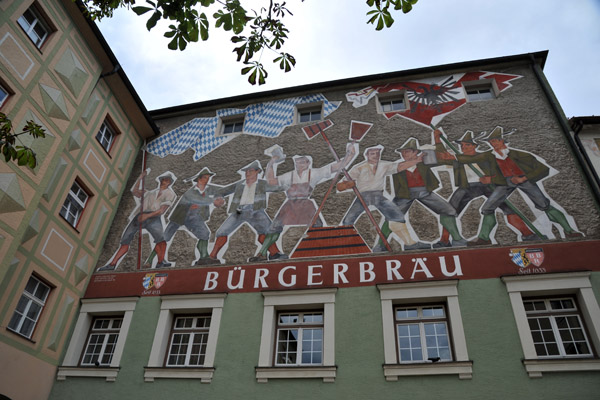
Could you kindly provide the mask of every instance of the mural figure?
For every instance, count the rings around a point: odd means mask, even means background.
[[[130,244],[136,233],[140,230],[140,226],[150,234],[155,245],[155,250],[158,257],[158,262],[155,268],[164,268],[172,265],[165,261],[166,243],[164,236],[162,217],[176,199],[176,195],[171,187],[177,178],[170,172],[165,172],[156,178],[158,184],[156,189],[144,193],[141,186],[142,181],[149,171],[149,169],[142,173],[135,183],[131,190],[133,196],[137,199],[142,199],[137,205],[132,214],[129,222],[122,236],[119,248],[108,265],[98,268],[98,271],[105,271],[114,270],[124,255],[128,252]]]
[[[339,161],[317,168],[312,168],[312,157],[303,155],[297,155],[293,157],[295,169],[276,177],[276,163],[283,161],[282,157],[278,154],[274,154],[267,165],[265,175],[269,184],[283,188],[286,192],[287,198],[274,219],[269,229],[265,240],[257,256],[252,260],[267,260],[267,249],[277,240],[286,226],[308,226],[317,212],[317,204],[310,197],[316,185],[323,181],[333,179],[341,169],[346,167],[354,158],[356,151],[354,144],[349,144],[344,158]],[[319,227],[323,226],[322,216],[318,215],[313,227]],[[273,256],[268,259],[286,259],[287,255],[279,253]]]
[[[518,189],[529,198],[536,208],[544,212],[548,216],[549,220],[561,226],[564,231],[564,235],[569,239],[584,236],[571,227],[564,213],[551,205],[551,201],[544,193],[537,183],[549,175],[549,167],[530,153],[508,147],[504,138],[515,131],[504,134],[502,127],[497,126],[484,140],[491,146],[492,150],[474,155],[457,155],[456,157],[459,162],[466,164],[475,162],[479,164],[487,163],[490,167],[490,171],[486,171],[486,175],[480,181],[485,184],[495,184],[495,188],[481,208],[482,218],[481,226],[477,240],[469,243],[473,245],[487,245],[491,243],[490,235],[496,224],[494,212],[508,197],[514,190]]]
[[[169,244],[177,231],[183,227],[198,240],[196,247],[198,258],[192,265],[207,265],[212,264],[214,260],[209,257],[208,248],[208,243],[210,236],[210,231],[206,224],[210,216],[212,206],[219,207],[223,206],[225,201],[220,194],[220,187],[208,184],[214,174],[209,168],[204,167],[199,173],[192,177],[185,180],[194,182],[194,185],[184,193],[175,207],[169,216],[169,222],[165,230],[164,239]],[[156,247],[145,264],[145,266],[151,265],[156,254]]]
[[[258,179],[258,175],[262,173],[262,168],[259,161],[254,161],[242,170],[246,178],[222,188],[220,193],[224,197],[229,195],[233,195],[230,201],[228,212],[229,216],[218,229],[216,233],[216,240],[210,256],[213,262],[217,260],[218,255],[220,251],[227,242],[228,236],[237,230],[241,225],[245,223],[251,226],[258,233],[258,240],[261,244],[265,242],[265,238],[272,221],[266,213],[265,210],[267,206],[267,193],[282,191],[281,187],[269,184],[266,180]],[[281,253],[278,249],[275,242],[269,246],[270,258],[275,259],[281,257]]]
[[[452,165],[454,177],[454,183],[457,187],[451,196],[449,202],[451,206],[455,208],[458,215],[464,210],[471,201],[482,196],[488,199],[493,191],[493,186],[482,183],[488,179],[482,177],[489,176],[491,168],[489,162],[473,163],[464,164],[454,159],[451,155],[448,161],[440,160],[440,163],[446,163]],[[521,217],[517,215],[513,209],[504,202],[497,206],[505,215],[508,223],[514,227],[520,234],[521,240],[526,241],[537,240],[541,239],[538,235],[531,231]],[[467,130],[460,139],[454,141],[459,147],[460,152],[466,156],[473,156],[478,154],[477,149],[478,145],[475,141],[473,131]],[[449,231],[444,227],[439,241],[433,245],[434,248],[451,246],[449,236]],[[446,150],[441,141],[443,132],[437,128],[434,132],[436,147],[442,151]],[[437,153],[442,157],[444,155]]]
[[[364,152],[365,161],[354,166],[348,173],[352,180],[343,180],[337,184],[337,190],[344,191],[356,186],[368,207],[373,207],[379,210],[386,220],[387,232],[383,233],[389,235],[392,231],[403,241],[405,251],[420,248],[421,244],[413,240],[407,228],[403,213],[384,193],[386,177],[416,165],[422,160],[422,156],[418,156],[415,160],[400,162],[385,161],[380,159],[383,146],[379,145],[367,148]],[[355,198],[342,221],[342,225],[353,225],[365,210],[357,197]]]
[[[460,234],[456,221],[457,212],[453,206],[440,196],[433,192],[440,187],[440,182],[430,168],[439,165],[437,160],[423,162],[423,157],[418,157],[421,153],[418,140],[410,137],[401,147],[395,150],[407,162],[418,160],[417,164],[392,175],[392,180],[395,196],[393,201],[402,213],[406,214],[415,200],[417,201],[439,216],[440,224],[449,232],[452,239],[451,247],[463,247],[467,245],[467,241]],[[424,244],[417,248],[430,248],[430,245]]]

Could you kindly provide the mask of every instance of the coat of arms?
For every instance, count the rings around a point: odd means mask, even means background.
[[[166,282],[168,275],[167,273],[149,273],[144,276],[142,284],[144,289],[148,290],[154,288],[158,289]]]
[[[543,248],[530,249],[520,248],[516,249],[511,249],[509,254],[513,263],[514,263],[521,268],[527,268],[532,264],[538,267],[543,263],[544,257]]]

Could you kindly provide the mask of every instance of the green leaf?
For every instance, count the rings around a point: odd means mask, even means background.
[[[138,15],[142,15],[149,11],[152,11],[153,9],[154,8],[139,6],[134,6],[136,7],[132,7],[132,11]]]
[[[160,11],[157,11],[153,13],[153,14],[148,20],[146,24],[146,26],[149,32],[154,26],[155,26],[160,18],[161,18],[162,14]]]
[[[178,39],[179,38],[175,37],[169,42],[168,47],[171,50],[177,50],[177,43]]]
[[[199,18],[200,36],[201,40],[204,41],[208,40],[209,36],[209,23],[205,14],[203,13],[202,13]]]

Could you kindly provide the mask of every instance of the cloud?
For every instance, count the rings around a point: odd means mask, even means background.
[[[213,28],[208,42],[190,44],[184,52],[167,50],[167,42],[158,27],[149,33],[145,27],[146,17],[137,17],[133,13],[119,10],[114,18],[103,21],[100,28],[148,109],[155,109],[267,90],[344,78],[545,50],[550,50],[545,72],[567,115],[593,115],[600,108],[597,100],[600,87],[594,71],[600,63],[599,47],[600,43],[600,4],[595,0],[582,0],[566,6],[564,1],[525,2],[518,0],[505,0],[501,2],[483,2],[479,0],[431,0],[419,2],[410,14],[397,14],[392,29],[376,32],[373,26],[366,24],[368,7],[363,3],[307,0],[288,4],[294,15],[286,18],[290,36],[285,50],[297,58],[297,66],[289,73],[282,73],[272,61],[275,55],[266,50],[261,60],[269,70],[267,84],[261,87],[251,86],[240,72],[243,65],[236,62],[229,34]],[[258,7],[264,2],[253,0],[251,5]]]

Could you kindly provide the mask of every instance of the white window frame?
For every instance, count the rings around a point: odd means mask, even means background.
[[[98,142],[105,151],[109,153],[116,138],[117,134],[111,123],[106,118],[102,124],[95,137]]]
[[[12,93],[7,89],[5,84],[3,84],[0,80],[0,110],[4,104],[5,104]]]
[[[385,363],[383,367],[385,377],[387,381],[397,381],[400,376],[437,375],[450,374],[458,375],[459,379],[472,379],[472,362],[469,358],[458,299],[458,280],[449,280],[447,281],[435,281],[394,284],[382,284],[377,286],[380,292],[383,325],[384,357]],[[396,306],[405,304],[409,305],[417,303],[424,305],[428,303],[433,304],[445,303],[446,307],[447,321],[450,333],[450,345],[453,349],[454,361],[447,362],[399,363],[397,346],[394,310]]]
[[[406,91],[402,90],[397,90],[399,91],[394,91],[382,93],[378,93],[377,96],[376,107],[379,114],[389,113],[393,112],[406,111],[410,109],[410,103],[408,100]],[[384,109],[385,105],[382,103],[389,103],[396,101],[402,101],[404,108],[392,110],[385,111]]]
[[[541,332],[542,340],[540,343],[545,345],[554,343],[559,354],[553,355],[537,355],[541,358],[586,358],[593,357],[593,350],[587,334],[587,330],[583,321],[576,301],[573,296],[562,296],[558,297],[528,298],[524,299],[524,303],[538,304],[543,303],[545,308],[541,310],[536,309],[532,310],[526,310],[528,321],[537,320],[535,321],[547,320],[550,328],[545,330],[551,332],[554,342],[546,341]],[[579,342],[585,342],[588,352],[584,354],[567,354],[565,347],[565,342],[562,337],[557,319],[565,319],[568,325],[568,333],[572,336],[573,330],[580,330],[583,337]],[[552,303],[559,302],[563,305],[565,301],[572,303],[572,308],[552,309]],[[566,318],[575,319],[578,326],[572,327]],[[538,327],[542,328],[539,323]],[[540,332],[544,330],[540,328]]]
[[[22,313],[15,309],[7,327],[11,331],[30,340],[36,328],[39,318],[43,311],[52,288],[34,275],[31,275],[29,278],[20,298],[19,299],[19,303],[24,299],[27,303]],[[22,332],[23,325],[26,320],[32,320],[28,316],[31,308],[33,304],[39,306],[39,310],[35,316],[31,330],[28,335]],[[39,286],[44,286],[47,290],[43,298],[36,296]],[[27,287],[33,279],[35,282],[35,286],[33,293],[28,291]],[[18,318],[17,325],[13,327],[10,326],[17,314],[21,314]]]
[[[593,371],[600,371],[600,359],[592,357],[588,358],[556,357],[541,357],[537,355],[523,302],[523,298],[542,296],[572,295],[576,298],[584,324],[587,329],[588,339],[592,347],[596,352],[600,347],[600,308],[594,294],[590,280],[591,272],[573,272],[566,273],[508,276],[502,277],[507,289],[515,318],[524,356],[523,363],[530,378],[541,378],[544,372]]]
[[[313,102],[311,103],[307,103],[297,104],[295,108],[295,112],[294,121],[298,124],[303,124],[311,122],[323,121],[324,117],[323,102]],[[307,113],[311,114],[309,120],[305,121],[301,121],[302,116]],[[313,119],[313,113],[317,113],[318,112],[320,117],[316,119]]]
[[[46,41],[52,32],[50,25],[33,3],[17,21],[28,37],[37,48],[40,49]],[[45,31],[43,36],[39,36],[35,29],[35,28],[39,26]],[[33,21],[30,23],[25,17],[25,13],[30,12],[33,17]]]
[[[245,120],[246,114],[244,113],[237,114],[228,116],[220,117],[217,125],[216,132],[217,132],[216,136],[232,136],[241,134],[244,132],[245,124]],[[241,130],[236,130],[232,132],[225,133],[225,128],[230,125],[235,123],[236,127],[241,124]]]
[[[151,353],[147,365],[144,369],[144,378],[146,382],[152,382],[158,378],[200,379],[201,383],[211,383],[214,373],[214,362],[222,312],[226,294],[198,294],[196,295],[182,295],[162,296],[159,320],[155,332]],[[211,320],[204,363],[202,367],[195,367],[165,366],[165,356],[168,352],[171,338],[171,330],[174,320],[178,314],[211,314]]]
[[[269,379],[310,378],[320,378],[330,383],[335,381],[337,368],[335,364],[335,297],[337,288],[330,289],[317,289],[262,292],[264,299],[263,320],[258,365],[256,369],[256,378],[258,383],[267,383]],[[287,310],[306,311],[310,309],[323,309],[323,336],[322,365],[296,366],[275,366],[274,361],[277,321],[278,312]]]
[[[82,215],[91,196],[75,179],[64,202],[59,213],[72,227],[77,228]],[[82,200],[78,195],[83,192],[86,196],[85,200]],[[71,220],[70,214],[74,216],[74,220]],[[75,213],[71,212],[75,209]]]
[[[277,328],[274,354],[275,358],[274,365],[279,367],[300,366],[309,366],[322,365],[323,359],[323,349],[322,342],[324,321],[323,323],[323,312],[320,310],[311,310],[289,311],[287,310],[278,312],[277,317]],[[278,354],[277,350],[281,343],[285,343],[280,340],[280,331],[290,331],[295,329],[297,332],[297,340],[296,338],[297,347],[295,352],[296,362],[294,363],[282,363],[278,362]],[[320,331],[321,337],[321,347],[320,356],[321,362],[317,363],[303,363],[304,343],[304,337],[308,331],[311,331],[316,330]],[[287,315],[298,315],[298,321],[286,323],[281,321],[281,317]],[[307,315],[321,315],[320,322],[305,322],[303,318]],[[287,355],[292,352],[286,352]]]
[[[82,299],[80,312],[62,365],[58,369],[57,380],[64,380],[68,377],[101,377],[109,381],[116,381],[125,344],[138,298],[134,298],[90,299]],[[121,314],[123,319],[111,362],[108,367],[80,367],[80,361],[88,339],[88,333],[95,318],[99,316],[116,316]]]
[[[86,343],[83,350],[80,365],[83,366],[106,366],[111,364],[109,363],[101,363],[97,360],[101,360],[108,354],[110,354],[110,360],[114,355],[114,345],[110,353],[106,350],[109,345],[108,339],[115,335],[117,340],[120,333],[120,328],[124,319],[120,316],[116,317],[108,316],[107,317],[101,316],[95,316],[92,322]],[[90,345],[93,337],[101,337],[102,339],[100,350],[98,354],[98,358],[94,363],[90,362],[84,362],[88,354],[93,357],[94,353],[87,353],[90,349]],[[98,321],[109,321],[109,326],[99,328],[95,326]],[[118,320],[119,327],[113,327]]]
[[[445,304],[436,303],[432,304],[406,305],[402,304],[394,306],[395,325],[399,357],[399,363],[403,364],[414,363],[420,363],[427,362],[431,357],[428,353],[426,326],[432,324],[443,324],[446,330],[445,337],[448,344],[449,358],[437,361],[449,362],[453,361],[452,352],[452,347],[450,339],[450,334],[448,324],[448,317]],[[419,360],[411,360],[403,361],[400,348],[399,325],[410,326],[416,326],[418,331],[419,345],[422,358]],[[397,314],[400,309],[414,309],[418,314],[414,317],[398,318]],[[441,308],[443,312],[443,316],[424,316],[424,310],[432,307]]]
[[[467,81],[462,83],[465,96],[468,102],[476,102],[493,100],[499,97],[500,91],[495,80],[493,79],[480,79],[482,80]],[[473,90],[483,90],[481,89],[489,90],[491,97],[489,98],[474,98],[468,94],[468,91]]]

